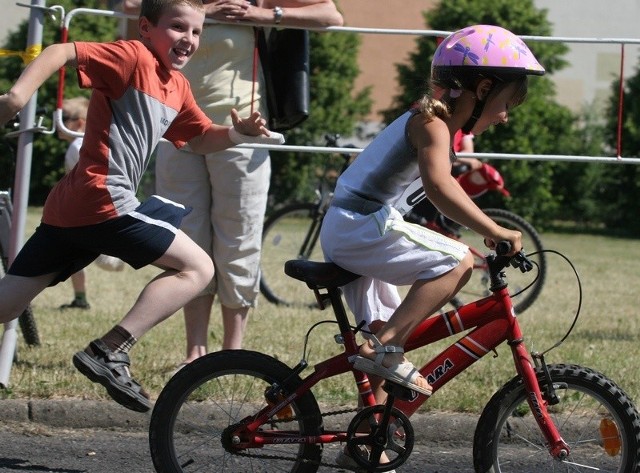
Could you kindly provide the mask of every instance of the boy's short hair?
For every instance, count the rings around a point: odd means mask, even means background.
[[[75,97],[63,100],[62,109],[62,115],[68,117],[72,119],[82,119],[86,120],[87,116],[87,112],[89,104],[89,99],[83,96]]]
[[[142,0],[140,13],[140,17],[145,17],[154,25],[156,26],[161,16],[167,8],[177,5],[186,5],[200,11],[204,11],[203,0]]]

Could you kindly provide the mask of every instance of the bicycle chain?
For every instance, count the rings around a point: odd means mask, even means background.
[[[289,456],[287,457],[277,455],[259,454],[255,454],[240,452],[234,452],[234,455],[253,458],[264,459],[274,459],[289,461],[293,462],[298,460],[298,458]],[[299,420],[310,419],[316,416],[308,416],[297,416],[280,419],[272,419],[269,423],[273,424],[286,423]],[[336,415],[352,413],[353,412],[358,412],[356,408],[333,411],[325,413],[320,413],[322,418]],[[304,462],[332,468],[343,468],[336,464],[319,461],[314,461],[305,459]]]

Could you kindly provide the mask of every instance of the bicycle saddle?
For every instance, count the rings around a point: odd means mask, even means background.
[[[303,260],[290,260],[285,263],[285,273],[289,276],[306,283],[309,288],[314,290],[319,289],[325,289],[342,286],[360,277],[360,275],[355,274],[340,267],[333,263],[318,262]]]

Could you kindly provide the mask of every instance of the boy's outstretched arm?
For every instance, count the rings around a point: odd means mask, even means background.
[[[0,126],[12,119],[26,104],[36,91],[46,80],[63,66],[77,66],[77,57],[75,47],[73,43],[61,43],[51,45],[44,49],[42,53],[35,58],[24,70],[9,92],[0,96]]]
[[[280,144],[284,142],[282,135],[267,130],[265,126],[266,122],[262,117],[259,112],[253,112],[248,118],[240,118],[236,110],[232,108],[231,115],[233,125],[230,130],[230,127],[213,124],[207,132],[190,140],[189,146],[193,152],[200,154],[205,154],[212,153],[235,146],[237,144],[253,142],[262,142],[261,138],[265,139],[264,143],[268,142]],[[269,140],[270,136],[274,140]]]

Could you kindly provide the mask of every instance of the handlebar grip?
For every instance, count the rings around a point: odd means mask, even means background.
[[[503,240],[505,241],[500,241],[496,246],[496,254],[501,256],[505,255],[511,251],[511,244],[509,241]]]
[[[507,256],[505,255],[511,251],[513,245],[508,241],[500,241],[495,247],[496,255],[488,255],[487,259],[492,280],[501,271],[509,265],[519,269],[524,273],[533,270],[533,264],[521,250],[512,257]]]

